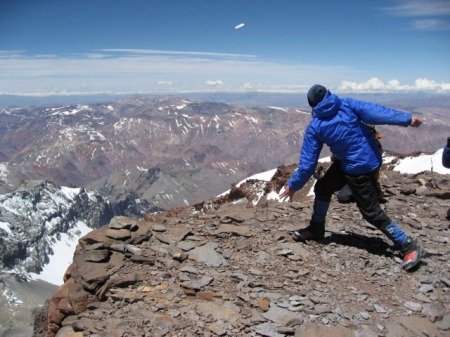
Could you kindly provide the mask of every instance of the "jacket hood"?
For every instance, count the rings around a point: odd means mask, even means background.
[[[314,118],[323,119],[327,119],[332,117],[337,114],[341,105],[341,99],[337,96],[333,94],[328,90],[325,96],[321,102],[317,106],[312,109],[312,114]]]

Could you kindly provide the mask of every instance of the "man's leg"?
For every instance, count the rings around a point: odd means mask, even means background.
[[[379,229],[392,240],[395,245],[402,250],[404,257],[403,268],[408,271],[419,263],[420,259],[424,254],[424,250],[420,243],[413,240],[393,221],[388,217],[379,204],[380,190],[377,185],[377,181],[375,173],[354,176],[350,175],[346,175],[346,179],[349,186],[352,190],[357,205],[364,219]]]
[[[333,193],[341,189],[346,183],[344,174],[340,167],[339,162],[335,161],[328,169],[324,175],[324,176],[318,179],[314,187],[315,197],[313,209],[313,214],[309,226],[305,228],[297,230],[293,232],[293,237],[295,241],[318,240],[324,238],[325,232],[325,221],[331,198]]]

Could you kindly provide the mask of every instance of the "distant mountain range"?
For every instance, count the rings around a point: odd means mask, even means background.
[[[180,94],[172,94],[173,96],[197,101],[220,102],[225,102],[231,104],[242,104],[251,107],[260,107],[276,105],[279,106],[295,106],[308,108],[308,104],[306,98],[306,93],[280,93],[258,92],[191,92]],[[0,95],[0,107],[24,107],[28,106],[86,104],[101,104],[119,99],[131,98],[136,94],[92,94],[90,95],[57,95],[37,96],[15,95]],[[397,93],[353,93],[343,94],[337,93],[341,96],[349,96],[354,98],[383,104],[388,102],[411,101],[424,101],[431,100],[436,104],[440,99],[447,107],[450,98],[449,95],[435,94],[428,92],[399,92]],[[168,94],[159,94],[145,95],[149,97],[161,97]]]
[[[300,96],[280,95],[255,95],[210,94],[210,100],[203,101],[171,96],[139,96],[117,99],[106,103],[33,106],[0,109],[0,193],[12,192],[24,182],[39,179],[47,180],[62,186],[83,187],[97,191],[110,200],[117,214],[138,215],[145,212],[192,204],[214,196],[230,187],[233,183],[253,174],[286,164],[297,163],[304,131],[310,119],[310,109],[300,105],[289,105]],[[418,114],[427,121],[418,129],[385,126],[379,126],[384,148],[398,153],[433,152],[444,145],[450,125],[450,97],[435,96],[411,99],[402,98],[389,102],[389,106]],[[250,102],[259,98],[260,105],[246,105],[238,101]],[[235,103],[222,103],[220,98],[229,100]],[[261,105],[269,101],[278,105]]]

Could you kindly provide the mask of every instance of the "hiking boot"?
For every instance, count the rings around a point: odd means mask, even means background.
[[[402,267],[406,272],[410,270],[419,264],[420,260],[425,254],[426,252],[422,244],[408,237],[407,241],[402,245],[401,250],[404,256],[403,260]]]
[[[319,240],[324,238],[325,236],[325,221],[321,222],[313,222],[311,221],[309,226],[305,228],[301,229],[299,229],[293,232],[293,237],[294,241],[301,242],[303,242],[309,240]]]

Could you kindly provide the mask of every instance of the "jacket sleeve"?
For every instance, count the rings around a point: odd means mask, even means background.
[[[406,127],[410,125],[413,116],[409,113],[398,111],[378,104],[356,100],[355,99],[347,98],[346,100],[352,109],[364,123],[368,124],[383,125],[393,125],[404,126]]]
[[[295,191],[299,190],[304,186],[314,173],[323,144],[316,136],[313,128],[310,123],[307,129],[304,137],[303,142],[301,153],[300,160],[298,167],[294,173],[289,180],[288,183],[289,188]]]

